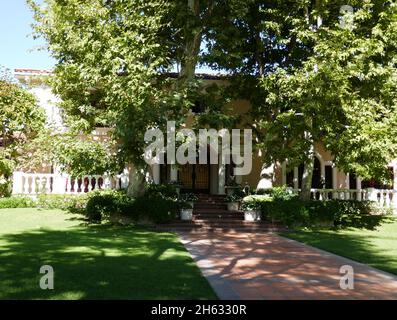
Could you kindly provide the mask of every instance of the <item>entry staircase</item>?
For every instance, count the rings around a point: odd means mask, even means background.
[[[269,222],[263,221],[252,222],[244,221],[244,215],[243,211],[228,211],[226,202],[225,201],[225,196],[219,195],[198,194],[198,200],[194,205],[192,221],[175,220],[167,224],[157,225],[157,229],[164,231],[181,232],[267,232],[280,230],[280,226]]]

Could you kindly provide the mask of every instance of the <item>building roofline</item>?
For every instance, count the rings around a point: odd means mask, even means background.
[[[48,70],[33,69],[27,68],[18,68],[13,70],[15,75],[24,76],[39,76],[46,75],[44,76],[52,75],[54,71]],[[218,74],[196,73],[195,76],[196,78],[206,80],[220,80],[224,79],[228,77],[227,75]],[[176,78],[178,77],[178,73],[174,72],[170,72],[165,74],[172,78]]]
[[[49,75],[53,74],[53,72],[49,70],[32,69],[26,68],[17,68],[19,69],[14,69],[14,73],[18,75]]]

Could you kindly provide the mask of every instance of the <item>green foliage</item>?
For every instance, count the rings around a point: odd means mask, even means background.
[[[150,184],[146,186],[146,192],[145,194],[150,197],[158,196],[167,198],[176,199],[178,196],[177,190],[176,186],[169,184]]]
[[[87,218],[92,221],[100,221],[104,218],[108,218],[112,215],[117,214],[127,215],[132,213],[130,211],[134,202],[134,199],[130,198],[124,193],[119,191],[111,190],[102,190],[89,193],[85,211]]]
[[[280,222],[284,225],[291,227],[322,227],[345,228],[351,227],[364,228],[372,228],[379,220],[382,216],[378,214],[379,211],[371,201],[339,200],[317,201],[318,200],[304,201],[296,198],[288,200],[278,200],[263,202],[261,207],[262,213],[262,218]]]
[[[233,193],[228,195],[225,197],[225,202],[231,203],[234,202],[240,202],[242,200],[243,196],[241,194],[237,193]]]
[[[309,7],[308,15],[321,16],[323,21],[321,26],[302,24],[299,29],[311,38],[311,45],[307,47],[308,55],[291,68],[280,67],[260,81],[264,92],[263,104],[253,108],[253,119],[260,119],[257,124],[261,128],[263,135],[261,146],[268,151],[266,155],[266,163],[288,160],[291,166],[309,162],[313,157],[312,149],[313,141],[322,141],[335,157],[335,164],[346,172],[354,171],[358,175],[365,178],[385,176],[388,163],[394,158],[397,151],[397,107],[396,100],[397,72],[395,66],[395,53],[397,49],[395,38],[396,30],[395,18],[397,14],[396,5],[383,5],[384,1],[372,0],[361,2],[351,2],[354,8],[353,25],[342,28],[339,22],[339,6],[335,3],[327,1],[318,1],[317,7]],[[264,117],[260,114],[269,114],[271,118]]]
[[[89,198],[89,194],[73,195],[66,195],[46,194],[42,194],[38,196],[37,203],[37,208],[52,209],[59,209],[72,212],[73,213],[84,213]]]
[[[286,187],[282,186],[283,187],[275,187],[267,189],[260,189],[255,193],[260,194],[268,195],[271,197],[275,200],[290,200],[298,197],[299,196],[295,193],[294,193]]]
[[[144,195],[144,196],[136,198],[133,205],[133,210],[136,215],[137,213],[140,220],[148,220],[155,223],[164,223],[169,222],[176,218],[180,208],[179,204],[176,200],[168,198],[163,197],[158,195]]]
[[[266,195],[251,195],[243,198],[241,206],[243,210],[261,210],[264,202],[265,203],[273,200],[271,197]]]
[[[107,140],[105,141],[95,140],[93,136],[88,136],[84,137],[69,132],[60,134],[49,131],[43,131],[34,139],[25,145],[25,153],[20,158],[23,163],[24,170],[31,170],[40,166],[44,163],[50,163],[57,166],[62,171],[70,174],[75,177],[80,177],[84,175],[91,175],[109,173],[118,173],[123,167],[122,162],[117,154],[117,146],[112,142]]]
[[[11,194],[11,185],[12,183],[10,178],[11,178],[13,171],[13,163],[12,161],[8,159],[0,158],[0,198],[3,197],[9,197]]]
[[[10,179],[12,175],[12,171],[15,165],[19,165],[18,161],[18,157],[21,153],[21,149],[29,139],[32,139],[43,129],[45,120],[44,109],[38,107],[36,99],[33,95],[19,85],[14,82],[9,74],[0,68],[0,197],[11,195],[11,183]]]
[[[28,197],[13,196],[13,197],[0,198],[0,208],[31,208],[36,206],[35,201]]]
[[[134,214],[137,215],[139,220],[148,220],[155,223],[165,223],[175,219],[175,218],[179,212],[180,206],[184,204],[178,201],[178,194],[174,185],[158,185],[152,184],[147,186],[147,189],[144,196],[136,198],[134,203],[133,210]]]
[[[196,202],[198,201],[198,197],[193,193],[184,193],[180,195],[179,200],[183,202]]]

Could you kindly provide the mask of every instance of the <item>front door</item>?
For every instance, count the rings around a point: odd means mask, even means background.
[[[187,164],[180,167],[179,172],[179,179],[182,186],[182,191],[188,192],[209,193],[210,185],[210,166],[207,164]]]

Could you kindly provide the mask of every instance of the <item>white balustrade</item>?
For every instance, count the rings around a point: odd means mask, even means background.
[[[74,178],[67,174],[58,174],[27,173],[16,171],[13,175],[13,194],[37,195],[38,194],[77,194],[84,193],[99,189],[120,189],[128,187],[128,174],[124,173],[115,176],[103,175],[86,175],[78,178]]]

